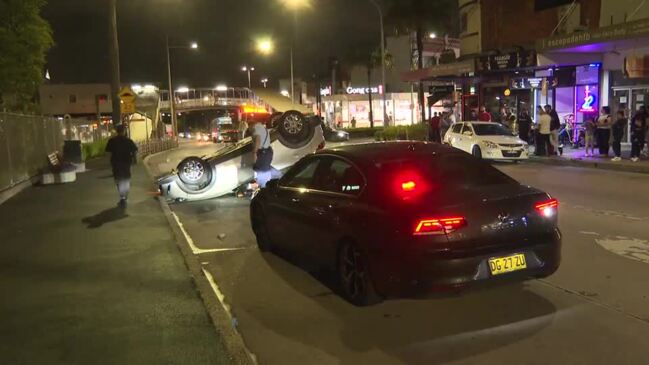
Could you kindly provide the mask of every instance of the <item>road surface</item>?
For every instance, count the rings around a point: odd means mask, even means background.
[[[503,164],[496,167],[522,182],[548,191],[560,201],[560,226],[564,234],[563,261],[560,270],[548,279],[466,293],[462,295],[426,300],[392,300],[370,308],[355,308],[333,293],[328,279],[308,272],[290,259],[258,252],[249,224],[248,211],[249,201],[230,197],[208,201],[172,205],[173,210],[193,241],[193,249],[216,288],[231,307],[247,346],[262,364],[484,364],[646,364],[649,341],[649,206],[647,196],[649,175],[531,164]],[[156,168],[205,148],[188,145],[182,149],[155,157],[148,162]]]

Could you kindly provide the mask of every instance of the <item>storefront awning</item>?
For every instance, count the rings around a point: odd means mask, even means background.
[[[407,72],[401,74],[401,80],[404,82],[415,82],[431,80],[437,77],[452,76],[457,76],[470,73],[475,72],[475,61],[473,59],[447,64],[442,64],[419,70],[415,70]]]
[[[649,44],[649,18],[640,20],[624,23],[571,34],[558,36],[542,39],[537,42],[537,51],[545,53],[599,53],[612,52],[616,50],[636,47]]]

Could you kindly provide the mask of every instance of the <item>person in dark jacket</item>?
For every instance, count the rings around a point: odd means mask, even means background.
[[[126,131],[124,125],[119,125],[115,127],[117,135],[111,138],[108,142],[105,150],[111,154],[110,160],[114,179],[116,184],[120,199],[119,204],[120,207],[126,207],[126,205],[130,189],[131,169],[131,165],[136,162],[136,156],[138,149],[134,142],[126,136]]]
[[[559,131],[561,127],[561,123],[558,114],[555,109],[554,109],[549,105],[545,105],[545,109],[546,113],[550,116],[551,120],[550,127],[550,139],[551,151],[549,151],[549,155],[556,155],[559,148]]]
[[[640,154],[644,146],[645,138],[647,127],[647,111],[645,106],[641,106],[633,117],[630,128],[632,149],[631,152],[631,161],[636,162],[640,159]]]
[[[625,115],[623,110],[618,111],[616,121],[612,124],[613,145],[612,145],[614,152],[615,156],[611,161],[622,161],[621,152],[621,143],[624,135],[624,131],[628,121]]]
[[[519,138],[523,140],[529,144],[530,138],[530,134],[532,123],[532,119],[528,113],[527,109],[523,109],[518,119],[518,130]]]

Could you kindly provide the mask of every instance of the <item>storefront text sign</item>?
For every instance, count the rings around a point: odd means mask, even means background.
[[[479,71],[491,71],[515,69],[525,67],[536,66],[536,54],[532,51],[521,51],[519,52],[515,52],[503,54],[486,56],[478,58],[476,69]]]
[[[380,85],[375,87],[370,88],[364,87],[366,88],[361,88],[347,87],[346,92],[346,93],[351,95],[358,94],[369,94],[370,92],[374,94],[383,94],[383,87],[384,86]]]
[[[644,19],[600,28],[594,30],[581,32],[544,39],[537,41],[537,50],[544,51],[548,50],[566,48],[580,46],[585,46],[596,43],[621,39],[630,39],[649,35],[649,19]],[[587,48],[583,52],[595,51]]]

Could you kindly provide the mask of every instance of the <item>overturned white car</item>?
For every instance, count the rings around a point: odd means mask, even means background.
[[[229,194],[239,187],[253,180],[254,176],[252,152],[253,148],[251,137],[247,137],[237,143],[220,150],[215,155],[199,157],[189,157],[180,162],[177,168],[169,174],[158,179],[157,183],[161,194],[169,201],[177,202],[202,200],[214,198]],[[307,154],[313,153],[324,147],[325,142],[322,128],[319,119],[306,117],[302,113],[294,111],[268,116],[274,157],[272,165],[275,177],[279,177],[282,171],[292,165]]]

